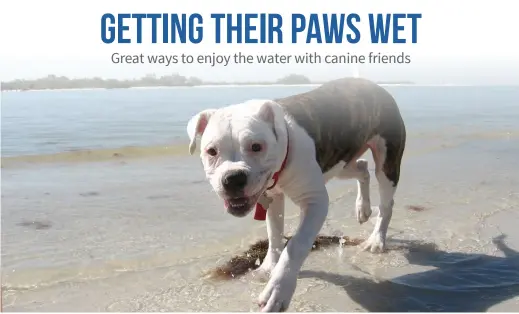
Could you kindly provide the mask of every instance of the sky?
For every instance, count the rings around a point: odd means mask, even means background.
[[[213,54],[232,54],[238,52],[255,55],[272,53],[295,54],[314,52],[321,54],[365,54],[371,51],[386,54],[408,54],[411,58],[411,64],[385,65],[363,65],[358,67],[361,76],[382,80],[410,80],[421,83],[490,84],[519,84],[519,48],[515,40],[514,25],[516,12],[513,0],[471,1],[462,0],[440,1],[423,0],[419,1],[320,1],[261,1],[145,1],[123,0],[99,1],[41,0],[18,0],[14,1],[0,1],[0,80],[32,79],[53,74],[71,77],[136,78],[151,73],[158,75],[177,73],[212,81],[257,81],[274,80],[291,73],[303,74],[314,80],[324,80],[351,75],[356,71],[351,65],[309,64],[259,65],[261,64],[218,66],[187,64],[182,65],[112,64],[111,57],[112,53],[131,54]],[[278,13],[284,15],[284,36],[288,38],[290,30],[290,13],[358,13],[361,17],[360,31],[364,40],[357,44],[214,44],[213,29],[208,18],[211,13],[247,13],[252,12]],[[201,13],[204,17],[204,41],[199,44],[106,44],[101,41],[101,16],[105,13]],[[418,44],[369,44],[368,13],[421,13],[422,17],[418,22]],[[131,37],[135,41],[135,24],[129,24]],[[150,29],[144,25],[144,40],[149,40]],[[405,22],[406,36],[410,37],[410,22]]]

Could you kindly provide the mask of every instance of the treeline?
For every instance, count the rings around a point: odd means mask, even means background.
[[[161,76],[159,77],[153,74],[149,74],[141,78],[128,80],[104,79],[99,77],[72,79],[65,76],[48,75],[47,77],[31,80],[27,80],[19,79],[1,83],[1,90],[6,91],[19,90],[23,91],[30,90],[76,89],[86,89],[95,88],[114,89],[138,87],[167,87],[190,86],[215,85],[265,85],[284,84],[288,85],[303,84],[311,84],[310,79],[302,75],[294,74],[289,75],[272,82],[265,81],[255,82],[218,82],[204,81],[196,77],[188,77],[176,73],[174,74]]]

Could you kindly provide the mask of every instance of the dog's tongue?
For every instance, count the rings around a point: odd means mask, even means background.
[[[266,220],[266,216],[267,212],[265,208],[259,203],[257,203],[256,206],[254,217],[255,220]]]

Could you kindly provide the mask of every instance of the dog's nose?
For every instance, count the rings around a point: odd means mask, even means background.
[[[228,173],[223,177],[222,182],[224,189],[228,191],[235,191],[240,190],[244,188],[247,182],[247,174],[245,171],[239,170],[237,171],[233,171]]]

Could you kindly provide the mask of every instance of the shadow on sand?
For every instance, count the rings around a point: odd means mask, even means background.
[[[307,271],[302,271],[299,278],[318,278],[343,288],[350,297],[368,311],[375,312],[399,312],[418,311],[441,312],[445,311],[458,312],[486,312],[490,307],[515,297],[519,295],[519,252],[512,250],[502,240],[506,237],[502,235],[493,239],[493,243],[504,253],[505,257],[500,257],[481,254],[452,253],[430,248],[435,246],[430,244],[425,246],[410,242],[398,241],[403,244],[407,244],[409,251],[405,255],[410,264],[435,267],[435,269],[406,275],[379,282],[369,278],[360,278],[323,272]],[[515,310],[519,310],[519,304]]]

